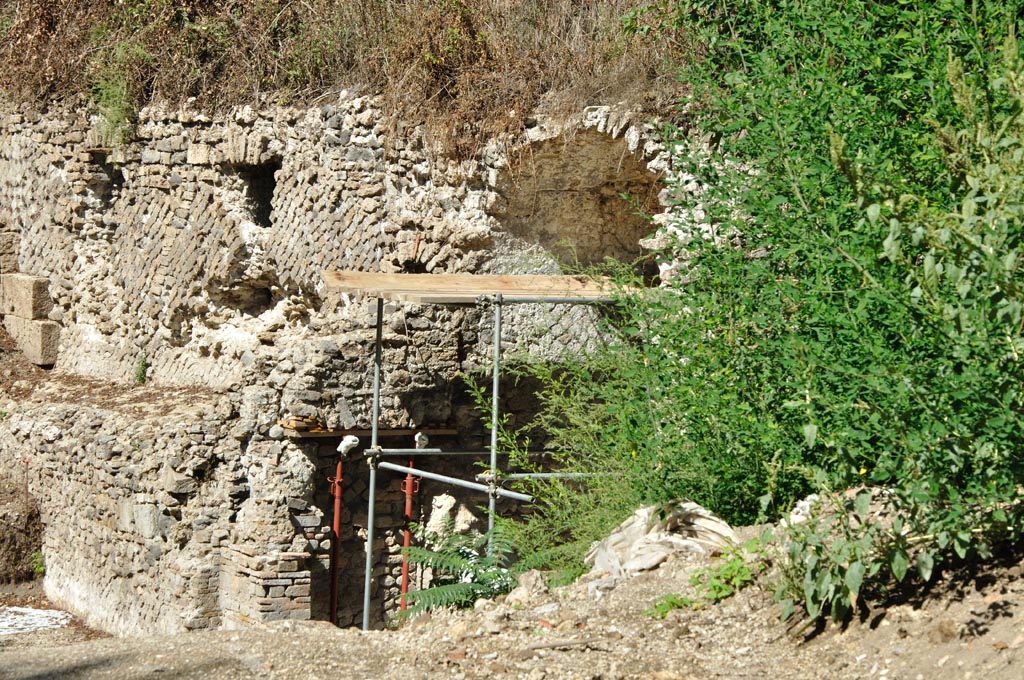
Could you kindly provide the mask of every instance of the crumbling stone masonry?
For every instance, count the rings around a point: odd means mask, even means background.
[[[617,196],[625,190],[655,213],[666,160],[646,128],[614,108],[591,107],[569,126],[542,119],[521,139],[490,144],[475,158],[458,162],[437,155],[422,129],[386,120],[373,98],[345,93],[312,108],[246,106],[216,117],[185,106],[142,110],[133,137],[116,149],[102,147],[96,121],[81,108],[54,106],[47,115],[0,102],[0,271],[4,324],[34,363],[56,367],[42,383],[17,385],[0,403],[0,472],[20,471],[28,458],[30,485],[43,513],[47,593],[100,627],[122,634],[252,625],[280,618],[325,618],[332,504],[326,492],[336,441],[287,440],[273,427],[282,417],[304,415],[338,431],[369,427],[374,301],[325,295],[320,274],[331,269],[407,272],[555,273],[567,241],[581,261],[635,256],[647,228]],[[470,437],[481,429],[476,414],[460,386],[460,373],[488,364],[491,316],[478,310],[389,304],[385,307],[383,427],[410,429],[445,421]],[[556,306],[509,308],[505,350],[552,358],[598,341],[591,309]],[[362,539],[365,535],[366,465],[354,462],[345,473],[340,621],[355,623],[361,616]],[[396,599],[402,501],[399,478],[382,475],[373,620],[379,623]],[[479,497],[447,497],[438,507],[470,517]],[[424,483],[419,507],[428,509],[445,489]],[[471,476],[469,463],[448,461],[444,471]]]

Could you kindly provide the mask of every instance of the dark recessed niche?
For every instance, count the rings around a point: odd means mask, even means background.
[[[280,159],[266,163],[257,165],[240,165],[235,167],[237,174],[245,182],[246,192],[254,222],[261,227],[270,227],[274,192],[276,185],[276,172],[281,169]]]
[[[252,282],[239,283],[216,290],[209,290],[210,297],[219,304],[253,316],[257,316],[270,309],[277,303],[273,290],[264,282],[254,281]]]
[[[92,171],[89,181],[89,187],[102,203],[104,208],[110,207],[124,185],[125,179],[121,169],[109,161],[108,151],[96,149],[89,152]]]

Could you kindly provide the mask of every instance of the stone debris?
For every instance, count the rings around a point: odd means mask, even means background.
[[[592,546],[585,558],[585,563],[592,567],[589,586],[591,594],[599,596],[602,591],[612,589],[623,579],[657,567],[674,554],[708,555],[725,551],[738,544],[737,536],[728,524],[698,504],[686,501],[675,501],[659,506],[651,506],[639,509],[606,537]]]
[[[820,504],[820,496],[817,494],[810,494],[805,498],[797,502],[787,517],[781,523],[782,527],[801,524],[805,523],[809,521]]]
[[[517,587],[508,593],[505,601],[512,605],[524,605],[538,600],[548,593],[547,583],[543,573],[536,569],[532,569],[521,574],[519,578]]]

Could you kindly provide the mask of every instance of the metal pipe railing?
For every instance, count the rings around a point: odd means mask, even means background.
[[[611,476],[616,473],[513,473],[509,474],[503,474],[498,476],[499,481],[504,480],[543,479],[580,479],[604,476]],[[477,474],[475,478],[482,481],[490,481],[491,478],[489,473]]]
[[[377,463],[380,468],[407,474],[414,474],[425,479],[442,482],[488,494],[494,497],[499,496],[524,502],[533,502],[533,497],[528,495],[499,488],[490,485],[473,482],[420,469],[415,469],[385,461]]]
[[[539,297],[517,296],[507,296],[502,298],[502,302],[506,304],[540,304],[544,303],[553,304],[604,304],[616,302],[616,298],[596,298],[584,299],[568,297]]]
[[[392,448],[381,448],[376,452],[381,456],[406,456],[410,455],[415,456],[482,456],[490,456],[490,450],[449,450],[437,448],[422,449]],[[542,453],[532,454],[533,455],[547,455]]]

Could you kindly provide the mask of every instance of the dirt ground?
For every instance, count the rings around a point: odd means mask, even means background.
[[[349,678],[402,679],[431,678],[700,680],[718,678],[940,680],[1019,680],[1024,674],[1024,548],[992,564],[940,574],[928,590],[909,600],[895,595],[889,603],[866,612],[846,628],[802,631],[804,622],[781,623],[769,593],[755,585],[718,604],[698,609],[676,609],[660,620],[645,613],[658,598],[669,593],[687,593],[691,572],[705,563],[693,558],[671,560],[596,599],[585,581],[519,602],[483,602],[473,611],[436,613],[410,621],[395,631],[340,630],[324,622],[277,623],[261,629],[113,639],[76,621],[61,629],[0,636],[0,680],[190,678],[209,680]],[[59,377],[19,361],[0,332],[0,390],[15,398],[60,382]],[[0,586],[0,606],[50,608],[39,581]],[[131,391],[72,382],[54,394],[97,394],[116,406],[132,404]],[[168,403],[140,386],[136,400],[161,408]],[[23,489],[9,479],[0,502],[15,503]],[[189,394],[172,395],[187,401]]]
[[[769,594],[755,586],[726,601],[697,610],[678,608],[661,621],[644,613],[659,596],[689,589],[689,575],[701,562],[679,558],[636,577],[596,600],[582,582],[513,605],[504,601],[480,603],[476,610],[438,613],[412,620],[398,630],[363,632],[336,629],[324,622],[278,623],[259,630],[213,632],[143,638],[107,638],[81,626],[0,637],[0,678],[15,680],[51,678],[202,678],[230,680],[245,678],[467,678],[700,680],[711,678],[771,678],[778,680],[833,678],[1016,680],[1024,676],[1024,568],[1020,553],[978,570],[964,569],[941,577],[924,596],[867,612],[845,629],[833,627],[803,635],[797,625],[781,623]],[[0,602],[45,605],[35,585],[19,593],[8,588]]]

